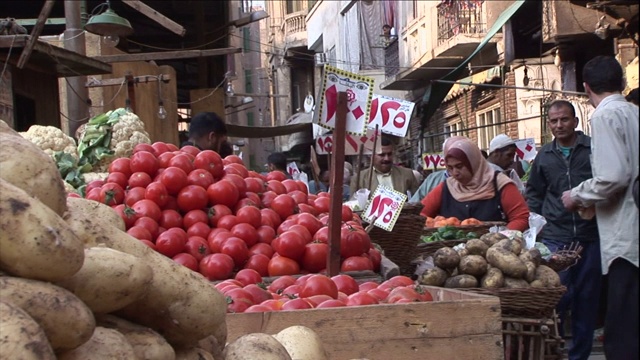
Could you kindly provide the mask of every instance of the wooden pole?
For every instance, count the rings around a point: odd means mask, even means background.
[[[316,185],[316,189],[317,191],[320,187],[320,168],[318,164],[317,156],[313,145],[310,147],[312,171],[311,169],[313,180],[315,181]]]
[[[34,46],[40,35],[43,29],[45,22],[49,15],[54,4],[54,0],[47,0],[42,8],[34,28],[33,28],[26,46],[23,50],[17,64],[18,68],[22,69],[28,60],[30,56]]]
[[[371,158],[369,166],[369,177],[366,188],[370,188],[371,186],[374,171],[373,168],[374,158],[376,154],[377,150],[378,134],[378,125],[376,125],[375,129],[373,147]],[[375,189],[369,189],[372,193]]]
[[[133,77],[130,73],[125,76],[125,77],[127,84],[127,92],[130,103],[130,107],[133,113],[137,112],[136,111],[135,87],[135,82]]]
[[[356,177],[356,187],[359,186],[360,177],[361,165],[363,155],[364,151],[364,144],[360,144],[359,150],[357,158],[355,171]],[[350,189],[354,192],[358,190],[359,189]]]
[[[327,275],[334,276],[340,272],[340,246],[342,203],[342,189],[344,170],[345,147],[346,117],[348,111],[347,96],[347,92],[338,92],[338,98],[335,128],[333,132],[332,157],[331,165],[330,190],[330,201],[329,224],[329,250],[327,258]]]

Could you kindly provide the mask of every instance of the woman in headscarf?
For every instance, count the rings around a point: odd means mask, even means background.
[[[424,206],[421,215],[432,217],[440,215],[446,217],[455,217],[461,220],[469,218],[475,218],[481,221],[505,221],[508,229],[523,231],[528,228],[529,211],[524,198],[518,190],[516,186],[506,175],[494,171],[483,157],[479,148],[467,138],[458,138],[454,141],[449,141],[445,147],[445,163],[449,177],[435,188],[421,201]]]

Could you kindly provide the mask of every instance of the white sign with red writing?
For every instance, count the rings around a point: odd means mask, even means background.
[[[346,92],[348,110],[346,118],[346,133],[356,135],[365,135],[370,113],[374,82],[373,78],[360,75],[341,70],[325,64],[324,69],[324,75],[317,115],[314,114],[314,122],[323,127],[334,130],[336,118],[339,92]]]
[[[516,140],[515,144],[517,145],[516,154],[516,160],[523,160],[528,161],[532,160],[536,157],[537,153],[535,142],[535,138],[528,138],[524,139]]]
[[[374,130],[368,129],[366,136],[345,134],[345,155],[358,155],[360,145],[364,145],[364,149],[363,154],[370,155],[372,152],[374,140]],[[324,155],[332,152],[333,141],[332,134],[323,135],[316,138],[316,153],[319,155]]]
[[[434,170],[441,169],[446,167],[443,153],[422,153],[423,165],[423,169],[427,170],[430,169]]]
[[[379,185],[371,197],[363,213],[363,219],[369,223],[373,222],[374,225],[387,231],[392,231],[396,221],[401,212],[403,206],[407,199],[407,195],[382,185]]]
[[[401,137],[405,137],[407,132],[409,123],[415,104],[412,102],[393,98],[381,95],[374,94],[371,104],[370,118],[368,127],[374,129],[377,125],[382,132],[392,135]]]
[[[287,164],[287,173],[295,180],[297,180],[301,172],[297,166],[296,162],[291,162]]]

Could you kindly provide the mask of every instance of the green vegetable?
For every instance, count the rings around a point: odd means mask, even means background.
[[[91,166],[87,164],[81,165],[78,162],[73,156],[65,152],[61,151],[54,152],[54,159],[61,175],[64,180],[75,188],[81,187],[85,183],[81,176],[81,174],[90,170],[91,170]]]

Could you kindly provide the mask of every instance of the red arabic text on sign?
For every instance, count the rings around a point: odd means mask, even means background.
[[[337,89],[336,85],[333,85],[325,90],[325,99],[327,106],[327,114],[326,119],[327,123],[333,118],[337,110]]]
[[[369,218],[373,217],[374,213],[376,218],[380,218],[382,214],[386,207],[390,207],[393,209],[395,203],[395,207],[397,210],[398,205],[393,199],[389,198],[383,198],[382,195],[377,195],[372,201],[371,210],[369,214]],[[389,223],[393,217],[393,212],[389,209],[382,218],[383,222]]]

